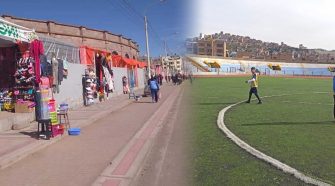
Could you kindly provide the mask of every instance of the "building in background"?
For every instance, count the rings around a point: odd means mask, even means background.
[[[177,55],[170,55],[172,56],[167,56],[161,57],[161,62],[163,70],[167,75],[176,73],[181,72],[183,72],[183,58],[181,56]]]
[[[293,47],[288,45],[283,42],[279,43],[269,42],[265,42],[260,40],[254,39],[248,36],[244,36],[236,35],[228,33],[221,32],[209,35],[205,35],[201,34],[197,37],[187,39],[186,42],[187,53],[196,55],[209,56],[237,59],[247,60],[251,59],[252,60],[277,61],[288,62],[313,63],[335,63],[335,50],[331,51],[320,49],[309,49],[301,44],[297,47]]]
[[[201,33],[200,36],[195,38],[187,39],[186,43],[187,53],[190,54],[201,55],[212,56],[216,56],[227,57],[227,47],[226,42],[227,41],[222,38],[214,36],[216,35],[211,35],[203,36]]]

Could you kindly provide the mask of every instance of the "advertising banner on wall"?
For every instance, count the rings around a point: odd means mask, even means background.
[[[1,18],[0,19],[0,37],[7,38],[14,40],[24,41],[25,42],[29,42],[31,39],[35,34],[35,32],[34,31],[24,27],[9,22]]]

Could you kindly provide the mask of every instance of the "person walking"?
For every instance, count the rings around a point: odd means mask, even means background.
[[[190,81],[191,85],[193,82],[193,78],[191,73],[188,74],[189,77],[188,77]]]
[[[123,88],[123,92],[124,94],[128,94],[129,91],[128,80],[126,76],[123,76],[122,80]]]
[[[161,74],[158,75],[159,81],[160,86],[162,86],[163,80],[163,75]]]
[[[256,72],[256,68],[254,67],[251,68],[252,75],[252,79],[251,79],[247,81],[246,82],[246,83],[250,83],[251,88],[250,88],[248,101],[245,103],[250,103],[252,94],[253,94],[257,97],[258,101],[258,104],[262,104],[262,102],[258,94],[258,89],[257,91],[258,85],[258,73]]]
[[[156,78],[153,75],[150,80],[149,78],[148,84],[150,88],[151,92],[152,100],[153,104],[155,102],[158,102],[158,95],[159,89],[159,85]]]

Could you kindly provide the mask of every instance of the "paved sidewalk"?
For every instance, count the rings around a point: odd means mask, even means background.
[[[37,123],[33,123],[30,127],[20,130],[13,130],[5,132],[0,132],[0,170],[22,159],[31,154],[52,144],[63,138],[66,134],[62,136],[59,136],[50,140],[38,140],[37,127]],[[114,111],[121,109],[129,104],[135,100],[131,99],[128,99],[128,95],[117,95],[106,101],[105,102],[97,103],[88,107],[81,107],[75,110],[69,111],[69,116],[71,127],[77,127],[81,128],[86,126],[103,117]],[[144,90],[137,90],[138,94],[142,93]]]
[[[126,177],[129,175],[135,175],[133,171],[139,167],[148,149],[149,144],[154,140],[153,135],[157,134],[158,129],[162,127],[162,122],[165,117],[169,113],[169,109],[180,93],[180,87],[168,85],[161,88],[163,97],[158,104],[151,103],[151,98],[146,98],[117,110],[113,112],[106,110],[107,115],[101,117],[92,124],[83,128],[81,135],[73,137],[66,137],[57,143],[32,154],[23,160],[12,165],[4,169],[0,170],[0,185],[5,186],[46,185],[51,186],[66,185],[64,186],[91,185],[100,176],[106,176],[110,169],[109,165],[117,165],[118,169],[117,174],[125,174],[124,179],[120,180],[121,185],[125,184],[129,181]],[[92,107],[87,109],[83,114],[78,114],[80,123],[87,118],[88,113],[95,111],[97,108]],[[84,122],[80,125],[86,125]],[[127,153],[126,157],[122,156]],[[43,139],[39,141],[45,142]]]

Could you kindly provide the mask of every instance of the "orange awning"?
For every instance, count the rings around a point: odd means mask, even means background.
[[[138,62],[137,61],[133,59],[123,58],[124,62],[128,65],[130,66],[134,66],[138,65]]]
[[[147,67],[147,63],[143,62],[138,62],[138,67],[141,68]]]
[[[114,67],[121,67],[122,56],[118,55],[112,55],[113,68]]]
[[[86,46],[81,46],[80,49],[80,56],[81,64],[93,65],[94,64],[93,59],[94,61],[94,54],[96,53],[100,53],[104,55],[105,56],[107,56],[107,54],[111,54],[111,53],[106,51],[93,48]]]

